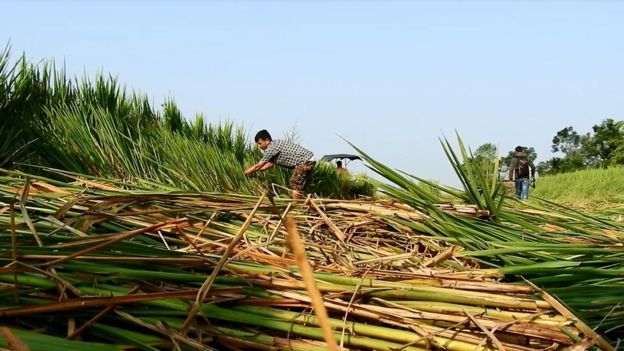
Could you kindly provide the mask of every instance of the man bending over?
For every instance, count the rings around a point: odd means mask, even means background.
[[[262,150],[263,156],[260,161],[243,172],[247,177],[256,172],[266,170],[276,165],[292,169],[294,169],[289,182],[289,186],[293,192],[293,199],[300,199],[316,163],[313,153],[299,145],[286,140],[272,140],[271,136],[267,130],[261,130],[256,135],[254,139],[259,148]]]

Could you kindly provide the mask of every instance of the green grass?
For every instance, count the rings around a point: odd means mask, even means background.
[[[497,172],[496,165],[490,165],[491,180],[477,171],[484,169],[466,150],[458,135],[457,148],[453,148],[448,141],[444,139],[443,147],[464,188],[458,189],[432,183],[427,184],[456,199],[452,202],[466,202],[488,211],[490,215],[484,219],[459,216],[439,210],[434,204],[441,202],[442,197],[424,190],[422,179],[402,173],[380,163],[370,156],[359,150],[372,169],[389,182],[380,184],[380,190],[389,197],[418,209],[428,215],[422,223],[406,221],[400,223],[419,232],[442,238],[447,242],[458,245],[467,250],[460,255],[472,258],[485,265],[495,267],[510,280],[527,279],[556,297],[594,328],[613,340],[624,339],[624,301],[621,292],[624,287],[624,257],[621,249],[623,225],[612,217],[618,213],[612,213],[607,217],[578,210],[551,202],[539,201],[534,194],[530,202],[522,202],[504,195],[496,176]],[[614,196],[621,193],[623,188],[609,185],[606,180],[615,182],[622,178],[623,167],[594,173],[579,174],[567,184],[562,181],[558,181],[559,193],[563,193],[564,189],[579,199],[583,196],[595,196],[606,188]],[[591,192],[579,194],[574,184],[581,184],[580,188],[589,187]],[[538,186],[548,187],[546,180]]]
[[[538,178],[536,188],[531,192],[531,196],[538,197],[553,201],[590,209],[624,205],[624,167],[618,165],[617,167],[590,169],[573,172],[541,177]]]
[[[115,77],[99,74],[93,79],[72,79],[50,61],[35,65],[22,58],[12,63],[8,48],[0,52],[0,167],[18,168],[33,173],[41,173],[41,166],[100,177],[119,179],[144,184],[148,182],[182,190],[258,194],[271,184],[287,185],[291,171],[278,167],[253,177],[244,176],[243,171],[260,159],[260,152],[245,129],[231,122],[208,123],[200,113],[193,119],[184,118],[175,103],[170,100],[163,102],[161,110],[153,108],[147,96],[134,92],[130,93]],[[372,196],[376,189],[363,177],[339,177],[330,165],[319,165],[308,191],[324,197],[351,198],[361,195]]]

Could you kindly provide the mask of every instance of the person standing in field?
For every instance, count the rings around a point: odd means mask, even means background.
[[[515,154],[511,161],[509,172],[509,179],[515,182],[516,194],[516,198],[523,200],[528,200],[529,184],[531,179],[535,179],[535,167],[532,161],[527,157],[523,147],[517,146],[515,149]]]
[[[292,169],[294,169],[288,185],[293,192],[293,199],[300,199],[316,164],[314,153],[297,144],[286,140],[273,140],[270,134],[267,130],[261,130],[256,135],[254,139],[256,143],[264,155],[259,162],[244,171],[245,176],[249,176],[259,171],[264,171],[276,165]]]
[[[338,160],[337,162],[336,160],[336,172],[339,174],[344,174],[348,171],[342,166],[342,161]]]

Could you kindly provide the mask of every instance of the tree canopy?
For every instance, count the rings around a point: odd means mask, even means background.
[[[540,162],[537,168],[540,173],[547,173],[551,174],[568,172],[586,168],[597,167],[606,167],[611,165],[624,164],[624,121],[617,121],[613,119],[605,119],[599,124],[594,125],[591,132],[582,135],[575,131],[573,127],[569,126],[562,129],[552,138],[552,151],[562,154],[562,156],[556,156],[546,161]]]
[[[589,168],[608,167],[614,165],[624,165],[624,122],[608,118],[593,126],[590,132],[583,134],[576,131],[573,126],[567,126],[558,131],[552,139],[551,150],[556,156],[538,163],[536,168],[539,174],[553,174],[569,172]],[[473,158],[494,161],[500,152],[493,143],[486,143],[479,146],[473,154]],[[514,154],[513,149],[500,159],[500,169],[501,173],[506,173]],[[537,155],[534,147],[521,145],[525,150],[528,158],[535,162]]]

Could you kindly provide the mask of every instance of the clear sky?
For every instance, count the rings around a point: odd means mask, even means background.
[[[51,58],[64,63],[71,75],[91,74],[101,69],[116,76],[130,88],[143,92],[158,105],[167,97],[173,97],[187,118],[200,111],[211,121],[230,119],[244,125],[251,134],[264,127],[278,137],[296,128],[303,144],[319,155],[354,151],[338,136],[348,139],[385,164],[426,178],[454,184],[454,177],[437,139],[444,134],[451,137],[456,129],[472,148],[487,142],[497,144],[505,154],[518,144],[536,147],[539,161],[551,158],[550,145],[555,132],[571,124],[578,132],[585,132],[605,118],[624,119],[624,1],[599,2],[489,1],[480,2],[294,1],[267,2],[135,1],[2,1],[0,19],[0,45],[10,40],[14,59],[23,52],[33,61]]]

